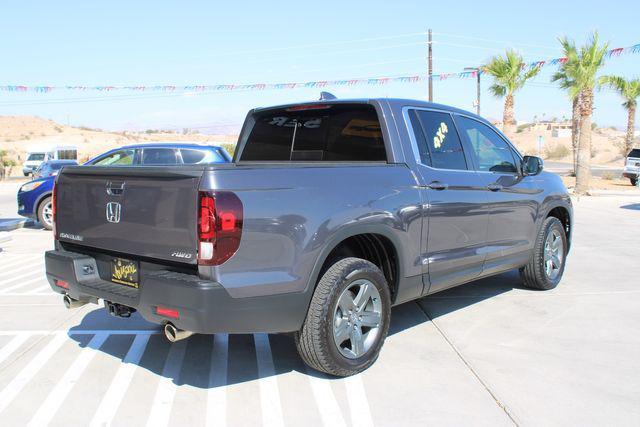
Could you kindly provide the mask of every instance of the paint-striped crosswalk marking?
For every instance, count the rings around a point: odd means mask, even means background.
[[[19,348],[30,336],[26,334],[20,334],[15,336],[6,344],[0,349],[0,364],[5,360]]]

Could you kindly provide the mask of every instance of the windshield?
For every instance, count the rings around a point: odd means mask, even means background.
[[[640,158],[640,149],[632,149],[629,153],[627,157],[634,158]]]
[[[32,153],[28,155],[27,161],[43,161],[45,157],[45,154],[43,153]]]

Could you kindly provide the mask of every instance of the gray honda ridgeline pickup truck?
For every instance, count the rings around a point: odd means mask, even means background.
[[[46,253],[46,275],[52,289],[64,295],[65,306],[75,307],[101,299],[111,314],[125,318],[137,310],[148,321],[163,325],[166,337],[174,342],[195,333],[293,333],[301,358],[314,369],[344,377],[366,369],[376,360],[389,328],[391,307],[461,284],[518,268],[525,286],[535,289],[553,289],[562,277],[571,238],[572,205],[560,177],[544,171],[541,158],[521,155],[503,134],[480,116],[447,106],[411,100],[373,99],[321,101],[250,110],[240,134],[233,164],[157,167],[67,166],[58,177],[55,192],[55,249]]]

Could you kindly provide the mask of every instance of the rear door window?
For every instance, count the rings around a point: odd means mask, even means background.
[[[307,106],[303,105],[282,109],[274,109],[257,112],[251,116],[239,143],[244,147],[240,157],[242,161],[386,161],[387,157],[381,127],[374,107],[367,104],[321,104]]]
[[[443,112],[420,110],[410,110],[409,115],[418,147],[421,163],[438,169],[459,170],[464,170],[468,169],[462,145],[450,114]]]
[[[142,156],[142,165],[148,166],[151,165],[174,165],[180,163],[175,149],[171,148],[144,148]]]

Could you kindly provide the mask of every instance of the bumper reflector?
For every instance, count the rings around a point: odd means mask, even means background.
[[[178,310],[171,309],[165,307],[157,306],[156,309],[156,314],[160,316],[166,317],[174,319],[178,319],[180,318],[180,314]]]
[[[68,282],[61,280],[55,279],[54,282],[56,286],[66,289],[69,289],[69,285]]]

